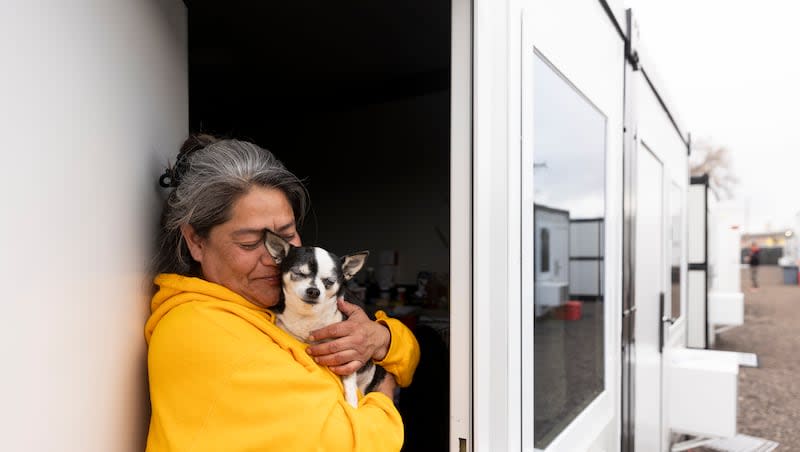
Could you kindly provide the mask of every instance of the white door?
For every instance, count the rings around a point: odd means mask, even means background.
[[[568,239],[568,224],[545,223],[536,227],[535,249],[541,250],[537,255],[536,281],[546,282],[561,283],[565,285],[568,283]]]
[[[664,253],[663,164],[643,145],[638,147],[637,165],[635,245],[635,296],[637,309],[634,336],[636,345],[634,379],[635,402],[634,417],[635,452],[657,452],[661,450],[662,392],[661,364],[663,284],[663,257]]]

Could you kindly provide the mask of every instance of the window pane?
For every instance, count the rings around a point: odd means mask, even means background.
[[[534,398],[534,438],[536,448],[545,448],[604,388],[604,249],[606,117],[537,53],[534,66],[534,242],[536,261],[534,279]]]
[[[670,194],[671,256],[671,317],[675,319],[679,318],[681,314],[681,275],[682,243],[681,236],[682,230],[681,226],[682,224],[681,191],[677,186],[672,185]]]

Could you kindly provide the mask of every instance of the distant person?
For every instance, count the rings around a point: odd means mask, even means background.
[[[752,242],[750,249],[747,256],[747,261],[750,266],[750,273],[752,285],[753,290],[758,288],[758,281],[757,279],[760,254],[760,249],[757,245],[756,242]]]

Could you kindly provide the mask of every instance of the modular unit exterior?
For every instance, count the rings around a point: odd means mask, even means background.
[[[708,187],[708,176],[691,178],[691,182],[688,192],[689,226],[688,241],[689,270],[688,293],[688,313],[687,346],[694,348],[707,348],[709,343],[710,329],[708,323],[708,299],[710,262],[709,253],[713,253],[713,249],[709,251],[708,238],[708,233],[711,229],[713,218],[709,215],[711,196],[713,196]]]
[[[709,179],[706,175],[692,178],[688,195],[690,212],[689,225],[689,281],[687,346],[694,348],[709,348],[713,346],[718,332],[725,328],[729,328],[743,324],[744,318],[744,297],[741,291],[739,245],[741,240],[742,208],[733,201],[719,202],[709,186]]]

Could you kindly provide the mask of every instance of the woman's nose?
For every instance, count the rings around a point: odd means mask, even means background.
[[[265,246],[262,253],[260,257],[260,261],[263,265],[267,266],[276,265],[274,260],[270,254],[267,250]]]

